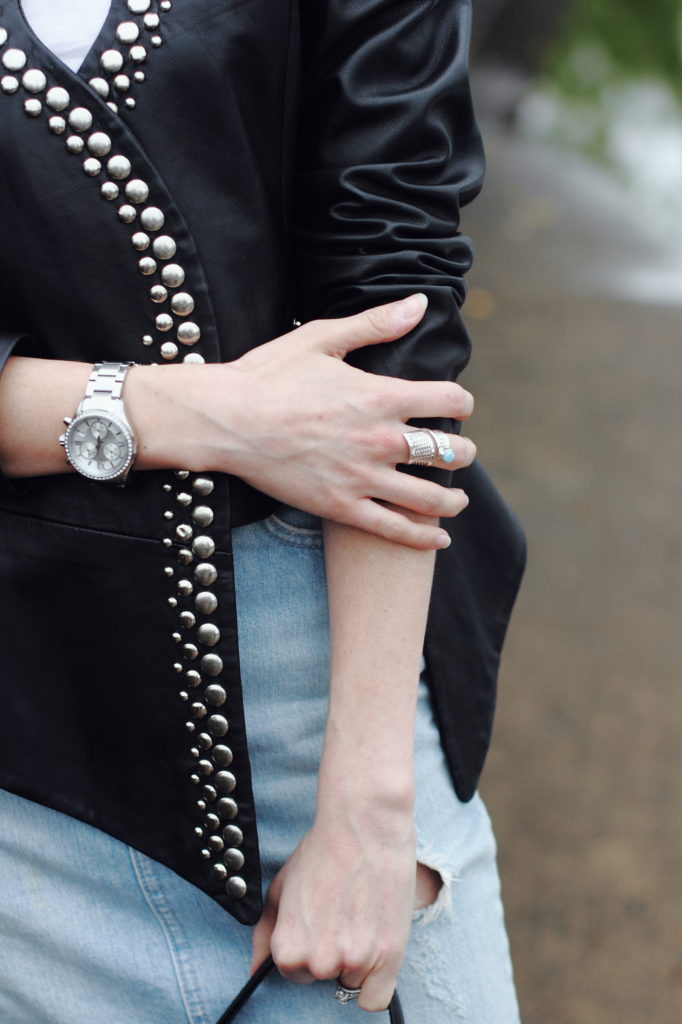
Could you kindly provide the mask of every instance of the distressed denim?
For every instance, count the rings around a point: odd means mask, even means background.
[[[238,924],[207,896],[163,866],[95,828],[11,794],[0,792],[0,1021],[4,1024],[213,1024],[248,976],[251,929]],[[283,505],[269,519],[234,530],[234,542],[240,652],[265,885],[286,859],[313,820],[318,766],[326,711],[328,660],[327,602],[320,520]],[[446,767],[422,675],[415,733],[417,859],[438,871],[444,884],[434,905],[416,912],[398,986],[408,1024],[519,1024],[495,858],[495,842],[487,813],[479,795],[465,805],[456,798]],[[330,981],[303,987],[272,975],[240,1014],[241,1024],[352,1024],[370,1019],[356,1004],[337,1004]]]

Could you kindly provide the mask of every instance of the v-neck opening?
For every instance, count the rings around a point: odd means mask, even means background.
[[[116,45],[115,26],[119,18],[118,5],[120,0],[110,0],[109,10],[99,31],[86,53],[77,71],[71,68],[46,44],[34,30],[25,13],[21,0],[14,0],[18,10],[19,18],[24,30],[30,37],[34,44],[52,64],[56,65],[70,75],[86,80],[98,72],[90,69],[95,58],[99,66],[99,55],[105,50]]]

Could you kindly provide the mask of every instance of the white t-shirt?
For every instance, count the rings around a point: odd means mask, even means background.
[[[69,67],[74,71],[78,70],[98,35],[108,15],[112,0],[21,0],[21,5],[26,19],[35,33],[47,47]]]

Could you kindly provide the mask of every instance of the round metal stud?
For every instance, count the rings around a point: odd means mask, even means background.
[[[204,797],[207,801],[207,802],[211,802],[215,800],[218,794],[216,789],[212,785],[204,785],[202,790]]]
[[[16,93],[21,85],[19,81],[14,75],[4,75],[0,81],[0,87],[2,88],[3,92],[9,95]]]
[[[200,526],[204,528],[210,526],[214,518],[213,510],[209,507],[204,505],[198,505],[191,511],[192,519]]]
[[[173,632],[172,634],[172,638],[174,642],[179,643],[181,642],[182,638],[181,634],[177,632]]]
[[[179,694],[180,701],[187,702],[189,698],[189,694],[185,691],[180,691]]]
[[[206,689],[204,696],[207,703],[213,707],[221,707],[227,701],[227,695],[225,689],[218,684],[211,684]]]
[[[202,657],[201,666],[206,675],[213,677],[217,677],[223,670],[223,661],[217,654],[206,654]]]
[[[195,570],[195,579],[203,586],[209,586],[215,584],[217,577],[217,569],[211,563],[203,562],[198,564]]]
[[[73,154],[79,154],[83,152],[85,144],[83,139],[80,136],[72,135],[66,139],[66,146],[68,151]]]
[[[206,810],[206,805],[204,799],[200,799],[196,801],[196,805],[199,810],[203,812]]]
[[[185,678],[187,683],[190,687],[194,688],[198,687],[201,683],[202,679],[200,673],[195,670],[191,669],[185,673]]]
[[[198,766],[199,770],[204,776],[208,776],[212,774],[214,770],[214,767],[212,762],[206,759],[199,760]]]
[[[195,322],[187,321],[180,324],[178,328],[177,335],[178,340],[181,344],[188,345],[194,345],[201,338],[201,332],[199,327]]]
[[[154,285],[150,290],[150,297],[153,302],[157,303],[162,303],[167,300],[168,294],[166,288],[161,285]],[[147,244],[143,247],[146,248],[148,244],[148,235],[143,235],[147,240]]]
[[[177,607],[178,602],[176,598],[174,597],[168,597],[167,600],[168,605],[173,608]]]
[[[192,612],[188,611],[184,611],[179,615],[180,622],[183,628],[189,629],[194,627],[196,623],[196,616]]]
[[[166,12],[170,10],[172,6],[171,0],[161,0],[160,6],[160,10]]]
[[[245,859],[243,853],[239,850],[234,848],[230,848],[225,851],[223,858],[225,865],[232,871],[239,871],[244,865]]]
[[[141,203],[147,200],[149,193],[149,188],[146,182],[139,179],[132,179],[125,185],[125,193],[127,198],[133,203]]]
[[[203,497],[207,497],[214,491],[214,481],[207,477],[197,477],[193,484],[193,491]]]
[[[120,74],[116,75],[113,81],[114,87],[120,92],[127,92],[130,88],[131,83],[130,78],[124,74]]]
[[[175,662],[173,665],[173,670],[174,670],[176,674],[181,674],[183,670],[183,665],[179,662]]]
[[[222,831],[222,836],[225,843],[231,847],[236,847],[241,845],[243,841],[243,834],[241,830],[238,826],[232,824],[226,826]]]
[[[179,563],[183,565],[190,565],[193,561],[193,556],[191,551],[187,548],[183,548],[178,551],[177,559]]]
[[[93,121],[93,117],[90,111],[84,107],[75,107],[68,113],[68,122],[73,129],[80,132],[87,131],[91,128]]]
[[[146,13],[143,20],[145,28],[149,30],[153,30],[158,28],[160,23],[160,19],[158,14],[152,13]]]
[[[174,320],[168,313],[160,313],[155,318],[155,324],[157,329],[162,332],[166,332],[172,328]]]
[[[217,626],[212,623],[204,623],[197,629],[197,636],[199,643],[204,646],[213,647],[220,641],[220,632]]]
[[[197,743],[199,747],[203,750],[210,750],[213,744],[213,740],[211,736],[207,733],[200,733],[197,738]]]
[[[135,81],[140,83],[145,81],[145,77],[146,77],[144,72],[140,70],[136,70],[133,74],[133,77]]]
[[[46,75],[40,69],[29,69],[22,75],[22,84],[27,91],[35,94],[42,91],[46,87],[47,81]]]
[[[138,251],[143,251],[147,249],[150,243],[149,237],[146,233],[137,231],[133,234],[131,240],[134,248]]]
[[[105,132],[95,132],[87,139],[87,145],[90,152],[94,155],[100,157],[106,156],[111,150],[111,139]]]
[[[179,524],[176,530],[176,534],[180,540],[185,542],[190,540],[193,536],[193,532],[192,527],[187,524]]]
[[[217,597],[212,592],[206,591],[202,591],[195,596],[195,606],[200,613],[205,614],[212,614],[216,609],[218,605]]]
[[[204,364],[205,360],[203,356],[199,353],[195,352],[191,352],[183,356],[182,362],[188,364]]]
[[[98,175],[102,169],[102,163],[95,157],[87,157],[83,163],[83,168],[86,174],[93,177]]]
[[[154,340],[151,335],[144,335],[142,338],[142,344],[147,347],[153,345]]]
[[[196,826],[194,830],[194,833],[197,838],[199,838],[203,837],[204,833],[204,831],[200,826]]]
[[[108,82],[104,78],[97,76],[90,79],[88,83],[95,92],[101,97],[105,99],[108,97],[110,90]]]
[[[124,58],[121,52],[115,49],[108,49],[101,54],[100,63],[104,71],[109,74],[117,74],[121,69],[124,62]]]
[[[192,713],[195,719],[201,719],[205,718],[207,714],[207,710],[204,704],[196,700],[191,706]]]
[[[131,109],[135,108],[136,104],[136,100],[132,97],[126,97],[124,101],[126,108]]]
[[[163,282],[169,287],[174,288],[180,286],[184,282],[185,276],[185,271],[181,266],[175,263],[171,263],[163,267],[161,274]]]
[[[70,96],[68,92],[65,88],[58,86],[49,88],[46,94],[45,100],[48,107],[57,112],[64,110],[69,104],[70,100]]]
[[[204,823],[206,827],[212,832],[217,830],[221,824],[220,819],[217,814],[213,813],[207,813],[204,819]]]
[[[193,586],[190,580],[183,579],[183,580],[178,581],[177,588],[179,594],[184,597],[192,595],[193,590]]]
[[[123,204],[118,210],[118,217],[125,223],[131,223],[135,220],[137,213],[136,208],[128,204]]]
[[[140,217],[142,225],[149,231],[157,231],[163,226],[165,219],[163,212],[156,207],[148,207],[142,211]],[[163,283],[168,283],[165,279]]]
[[[190,777],[190,781],[194,784],[196,785],[200,783],[200,778],[197,774],[192,774]]]
[[[169,361],[175,359],[179,353],[178,347],[174,342],[166,341],[160,347],[160,354],[163,359]]]
[[[143,63],[146,60],[147,54],[145,47],[141,45],[137,44],[131,47],[129,53],[132,61],[137,64]]]
[[[24,101],[24,109],[26,114],[32,117],[36,117],[40,115],[42,111],[42,105],[41,101],[35,98],[31,98]]]
[[[113,200],[117,198],[119,194],[119,187],[114,182],[108,181],[103,183],[100,190],[103,197],[108,200]]]
[[[199,536],[194,539],[192,546],[193,551],[199,558],[204,559],[210,558],[215,552],[215,543],[211,537],[207,536]]]
[[[161,46],[163,41],[161,36],[157,34],[150,36],[150,41],[151,45],[157,48]]]
[[[185,292],[178,292],[173,296],[171,304],[174,312],[182,317],[188,315],[194,310],[194,300],[192,296]]]
[[[209,838],[208,843],[209,849],[214,853],[221,853],[224,849],[224,842],[220,836],[214,835]]]
[[[247,886],[245,881],[239,876],[233,876],[226,882],[226,891],[229,896],[235,899],[241,899],[247,894]]]
[[[25,52],[18,48],[8,48],[3,54],[1,59],[4,67],[11,72],[17,72],[23,70],[27,62],[27,58]]]
[[[233,774],[230,772],[222,770],[217,773],[214,777],[215,786],[220,794],[225,794],[232,792],[236,786],[236,780]]]
[[[190,474],[189,470],[178,469],[173,471],[173,474],[177,479],[184,480],[189,478]]]
[[[170,259],[175,255],[177,248],[174,239],[167,235],[161,235],[154,239],[152,245],[154,253],[159,259],[166,260]]]
[[[139,27],[136,22],[130,21],[120,22],[116,29],[116,37],[119,42],[129,45],[135,43],[139,37],[140,33]]]
[[[177,503],[183,507],[188,507],[192,503],[192,499],[191,495],[186,492],[179,492],[176,496]]]
[[[230,797],[223,797],[218,801],[217,808],[219,813],[224,820],[232,820],[237,816],[238,808],[235,800]]]
[[[119,112],[118,111],[118,106],[116,102],[111,101],[107,101],[107,106],[115,113]]]
[[[149,10],[151,4],[151,0],[127,0],[127,6],[132,13],[141,14]]]
[[[220,715],[212,715],[207,719],[206,727],[213,736],[221,737],[227,734],[229,727],[227,719]]]
[[[227,869],[223,863],[217,863],[212,866],[212,873],[214,878],[220,881],[224,881],[228,877],[228,873]]]
[[[147,276],[151,275],[156,271],[157,267],[156,261],[150,257],[143,257],[138,264],[141,273]]]
[[[162,539],[162,544],[164,548],[171,548],[173,544],[172,538],[166,537]]]
[[[188,721],[185,724],[185,726],[186,730],[191,733],[194,733],[196,729],[196,726],[194,722]]]
[[[63,133],[66,129],[66,122],[64,118],[58,115],[53,115],[48,120],[49,130],[58,135]]]
[[[124,179],[128,177],[131,171],[131,164],[129,159],[122,155],[118,154],[111,157],[107,164],[108,171],[112,177],[118,180]],[[143,226],[147,226],[143,220]]]
[[[231,749],[224,745],[217,745],[212,752],[212,756],[215,763],[218,767],[227,767],[233,762],[233,754]]]
[[[0,46],[4,46],[7,41],[8,37],[7,31],[4,27],[0,27]]]
[[[175,570],[169,566],[165,566],[164,569],[164,573],[167,578],[173,578]],[[166,513],[164,513],[164,517],[167,518]]]

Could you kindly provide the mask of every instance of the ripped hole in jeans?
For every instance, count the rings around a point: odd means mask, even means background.
[[[454,876],[442,866],[428,864],[422,861],[418,861],[416,867],[416,878],[415,901],[413,916],[413,921],[420,926],[424,926],[439,917],[444,912],[449,915],[451,908],[451,889]]]

